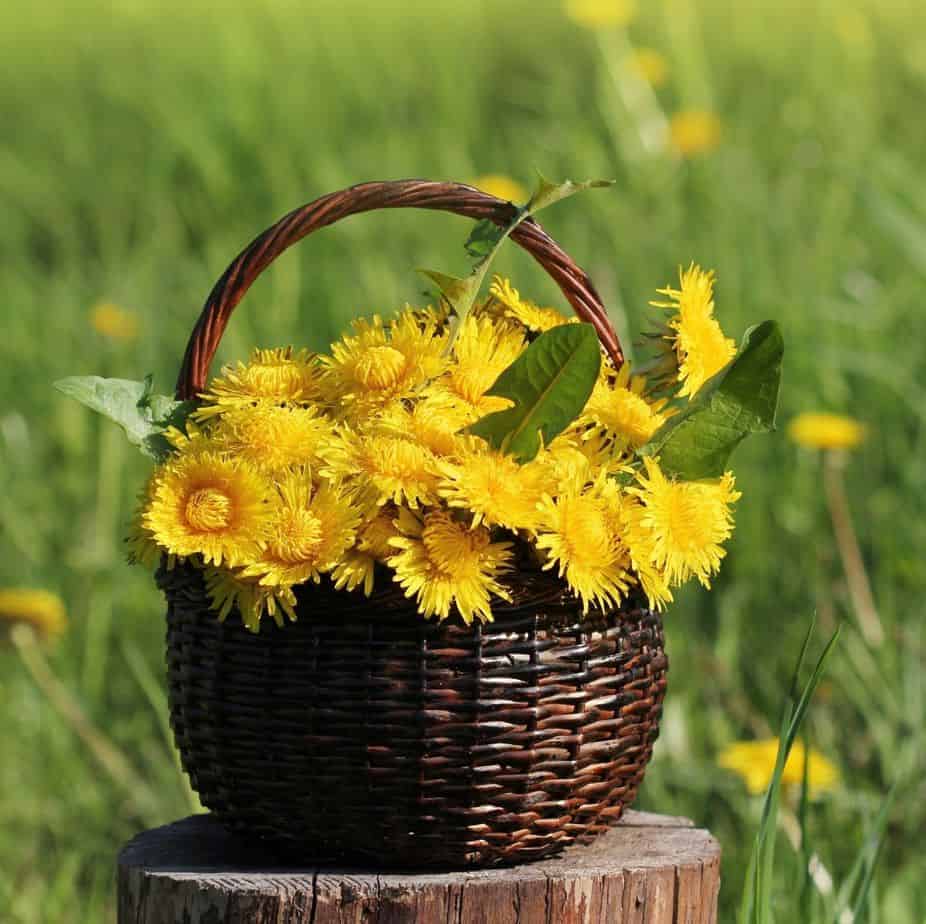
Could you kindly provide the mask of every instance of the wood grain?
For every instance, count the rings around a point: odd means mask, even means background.
[[[442,924],[714,924],[720,880],[720,847],[711,835],[686,819],[629,811],[621,822],[590,845],[570,848],[560,857],[528,865],[484,871],[447,872],[381,871],[309,863],[299,868],[280,863],[266,847],[234,837],[209,815],[198,815],[138,835],[123,848],[118,858],[119,924]]]

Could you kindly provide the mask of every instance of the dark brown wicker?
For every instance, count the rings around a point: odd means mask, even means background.
[[[583,620],[577,602],[564,597],[561,584],[547,573],[526,576],[514,605],[496,604],[493,624],[469,627],[424,622],[407,600],[389,586],[368,600],[321,586],[302,594],[299,622],[252,635],[234,617],[222,625],[209,610],[199,570],[187,567],[158,575],[168,600],[167,664],[171,720],[184,765],[204,804],[234,830],[280,842],[303,856],[347,856],[389,865],[457,867],[521,862],[546,856],[577,840],[587,841],[613,823],[634,798],[657,735],[667,669],[660,619],[642,607]]]
[[[233,829],[278,842],[306,858],[323,855],[368,858],[382,864],[457,867],[512,863],[543,857],[575,841],[588,840],[614,822],[635,797],[657,733],[667,669],[660,618],[640,605],[582,619],[579,604],[549,572],[521,571],[511,604],[493,601],[494,623],[485,626],[424,622],[411,602],[384,579],[371,599],[321,586],[302,589],[296,623],[251,635],[234,612],[223,625],[210,610],[198,569],[182,566],[157,576],[168,603],[167,662],[171,720],[182,761],[203,802]],[[178,398],[194,398],[204,388],[211,362],[231,313],[260,272],[291,244],[347,215],[378,208],[422,207],[506,223],[513,205],[461,184],[407,180],[357,185],[296,209],[254,240],[234,261],[213,288],[190,339],[177,385]],[[616,366],[622,362],[621,347],[590,279],[531,219],[512,235],[555,279],[579,316],[593,324]]]

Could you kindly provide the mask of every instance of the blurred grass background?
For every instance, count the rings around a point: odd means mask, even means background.
[[[663,733],[639,803],[648,809],[689,815],[714,830],[724,847],[723,921],[737,902],[760,802],[715,764],[723,745],[775,729],[797,647],[815,610],[824,628],[849,623],[810,718],[810,741],[841,769],[842,785],[809,809],[808,842],[837,881],[850,867],[887,786],[902,781],[869,904],[869,921],[916,924],[926,919],[923,594],[926,589],[926,349],[926,179],[922,168],[926,139],[926,13],[917,1],[667,0],[643,4],[625,33],[585,29],[568,20],[558,2],[491,0],[412,7],[402,2],[258,0],[248,3],[119,2],[6,5],[0,13],[0,292],[0,585],[53,589],[66,601],[71,627],[47,655],[54,674],[134,765],[152,794],[117,785],[42,695],[12,647],[0,648],[0,919],[12,922],[96,922],[112,919],[114,852],[131,833],[191,811],[164,732],[162,603],[148,574],[124,564],[120,537],[147,466],[111,427],[54,393],[51,382],[69,374],[154,375],[160,391],[170,390],[189,330],[210,287],[240,247],[287,210],[328,191],[362,180],[419,176],[468,180],[492,171],[529,183],[534,165],[555,178],[615,177],[619,184],[551,209],[543,223],[594,276],[628,345],[645,325],[648,299],[691,259],[718,269],[718,315],[737,339],[748,323],[770,316],[782,322],[788,346],[781,421],[811,408],[846,412],[868,424],[869,438],[845,471],[850,503],[887,638],[876,647],[859,635],[830,527],[818,455],[792,446],[781,433],[746,444],[735,459],[742,498],[729,558],[712,594],[691,589],[668,614],[671,682]],[[353,313],[389,310],[421,294],[415,265],[462,270],[465,221],[449,216],[403,212],[357,217],[313,238],[279,261],[252,290],[230,326],[219,358],[243,358],[252,344],[324,347]],[[627,41],[662,53],[668,78],[643,105],[650,117],[694,109],[715,112],[723,127],[719,146],[689,159],[640,146],[640,111],[619,64]],[[99,300],[111,300],[137,316],[139,336],[118,341],[94,330],[89,313]],[[528,295],[556,303],[556,292],[535,266],[510,248],[500,265]],[[788,847],[779,855],[780,919],[796,920],[794,888],[802,857]]]

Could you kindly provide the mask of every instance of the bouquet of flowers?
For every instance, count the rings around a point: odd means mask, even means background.
[[[692,263],[652,306],[647,359],[636,371],[601,348],[595,326],[525,298],[508,280],[495,275],[484,297],[479,292],[492,258],[507,235],[539,208],[591,184],[541,184],[507,228],[481,221],[466,244],[476,263],[466,280],[428,272],[439,290],[433,304],[360,319],[324,354],[293,348],[255,349],[247,362],[225,367],[194,403],[152,395],[151,384],[89,378],[64,380],[58,387],[117,420],[158,462],[143,493],[129,539],[130,559],[148,564],[187,562],[202,570],[215,613],[222,619],[235,610],[254,632],[264,619],[295,619],[298,587],[325,580],[344,592],[371,594],[381,583],[396,582],[424,617],[490,621],[494,599],[510,600],[523,571],[553,570],[584,608],[612,609],[638,591],[658,610],[671,601],[673,589],[693,578],[708,587],[724,556],[739,492],[727,463],[731,450],[747,433],[773,428],[782,353],[781,335],[772,321],[750,329],[738,350],[714,317],[714,276]]]

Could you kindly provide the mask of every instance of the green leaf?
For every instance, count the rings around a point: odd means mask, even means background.
[[[93,376],[66,378],[53,383],[58,390],[120,425],[125,431],[130,443],[137,446],[147,455],[159,460],[164,458],[171,450],[162,432],[171,426],[181,427],[195,406],[195,402],[180,402],[169,397],[152,393],[152,381],[150,375],[142,382]]]
[[[601,359],[600,347],[594,327],[589,324],[570,324],[551,329],[540,336],[500,375],[487,394],[508,399],[514,402],[513,406],[486,416],[469,427],[467,431],[485,439],[494,447],[510,454],[523,463],[535,457],[542,444],[548,444],[582,412],[598,377]]]
[[[592,180],[577,183],[568,180],[560,184],[553,183],[538,172],[538,183],[528,203],[518,208],[508,225],[499,226],[487,219],[478,222],[470,234],[465,245],[468,254],[477,260],[471,272],[466,278],[462,278],[427,269],[418,270],[436,283],[451,306],[459,322],[463,321],[472,309],[491,264],[507,237],[525,220],[543,208],[586,189],[612,186],[614,181]],[[451,330],[446,350],[450,351],[460,323]]]
[[[505,235],[505,227],[497,225],[489,219],[483,219],[475,224],[464,246],[470,256],[476,258],[483,258],[489,255],[493,249]]]
[[[531,214],[584,190],[594,188],[604,188],[614,185],[616,181],[597,179],[578,182],[568,180],[558,184],[549,180],[537,170],[538,181],[527,207]]]
[[[669,419],[641,450],[641,454],[657,456],[664,471],[683,480],[694,480],[721,477],[734,448],[750,433],[773,431],[780,387],[783,340],[777,322],[765,321],[747,331],[736,357],[722,370],[706,383],[684,409]]]

